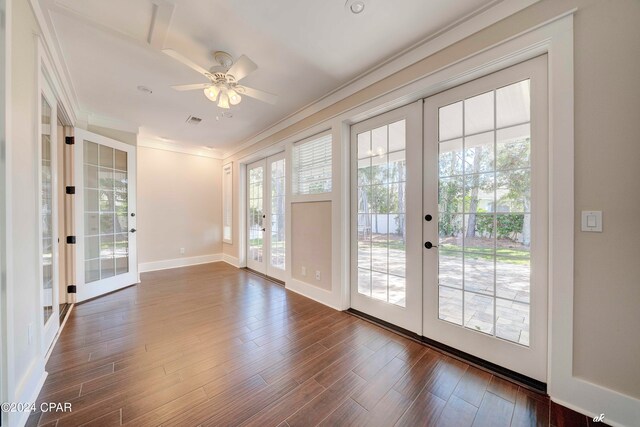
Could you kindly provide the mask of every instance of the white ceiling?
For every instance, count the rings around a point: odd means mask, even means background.
[[[497,0],[366,0],[366,10],[358,16],[347,12],[343,0],[40,0],[57,40],[81,109],[92,116],[127,124],[140,130],[140,136],[148,138],[166,137],[178,143],[212,147],[226,151],[409,47],[457,21],[493,4]],[[160,52],[161,47],[174,49],[206,68],[214,65],[210,52],[223,49],[235,57],[245,53],[259,66],[258,70],[243,80],[243,84],[280,95],[278,103],[273,106],[245,97],[240,105],[232,108],[233,118],[218,121],[214,118],[221,110],[205,98],[202,91],[178,92],[168,87],[175,84],[206,83],[204,77]],[[154,7],[158,7],[159,17],[171,17],[165,34],[161,18],[151,30]],[[195,127],[184,122],[190,114],[201,117],[204,121]],[[152,88],[153,94],[146,94],[135,89],[140,85]]]

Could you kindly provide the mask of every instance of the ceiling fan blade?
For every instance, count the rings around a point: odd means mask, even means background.
[[[278,96],[273,94],[256,89],[245,86],[241,86],[241,91],[238,91],[242,94],[259,100],[273,105],[277,104]]]
[[[172,49],[163,49],[162,52],[198,72],[204,75],[208,74],[208,70],[200,66],[187,58],[183,56],[179,53]]]
[[[237,83],[239,81],[254,71],[258,68],[256,64],[250,59],[246,55],[241,55],[227,72],[227,74],[232,75],[235,79]]]
[[[181,85],[177,85],[171,86],[174,90],[181,91],[188,91],[195,90],[204,89],[212,85],[210,84],[212,83],[204,83],[202,84],[195,84]]]

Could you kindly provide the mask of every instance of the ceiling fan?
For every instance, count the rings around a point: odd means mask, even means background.
[[[203,90],[206,97],[213,102],[217,102],[218,107],[228,109],[240,103],[243,95],[274,105],[279,97],[273,94],[239,84],[241,80],[258,68],[256,64],[245,55],[241,55],[235,62],[230,54],[220,51],[214,52],[213,56],[218,64],[207,70],[172,49],[162,49],[164,53],[205,76],[209,81],[208,83],[171,86],[174,89],[180,91]]]

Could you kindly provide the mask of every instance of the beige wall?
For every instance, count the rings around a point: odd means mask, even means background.
[[[574,374],[587,380],[640,399],[640,308],[640,233],[636,221],[640,206],[637,187],[640,180],[640,146],[638,142],[640,101],[637,79],[640,74],[640,2],[636,0],[543,0],[526,9],[412,65],[397,73],[271,136],[225,160],[234,160],[234,193],[238,194],[238,169],[236,160],[267,147],[445,66],[496,44],[574,8],[578,8],[575,18],[575,190],[576,224],[575,237]],[[582,233],[579,229],[579,211],[588,209],[604,211],[604,232],[600,234]],[[224,253],[238,257],[237,227],[234,227],[234,245],[224,245]],[[237,196],[234,200],[234,224],[239,224],[239,214]]]
[[[330,201],[320,202],[293,203],[291,207],[291,230],[292,258],[292,277],[297,280],[328,290],[332,288],[331,278],[332,267],[331,263],[332,231],[331,219],[332,205]],[[320,271],[320,281],[316,280],[316,271]],[[303,265],[306,269],[306,277],[302,273]]]
[[[640,262],[640,228],[638,224],[640,209],[640,87],[640,0],[592,0],[581,2],[575,21],[575,204],[576,211],[575,250],[574,374],[640,399]],[[584,233],[579,230],[581,210],[603,210],[603,233]]]
[[[137,155],[138,175],[137,220],[138,238],[138,262],[144,263],[206,255],[218,254],[222,253],[221,160],[142,147],[138,147]],[[180,248],[185,248],[185,255],[180,255]]]

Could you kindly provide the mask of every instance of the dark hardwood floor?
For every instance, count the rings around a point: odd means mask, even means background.
[[[586,417],[549,403],[548,398],[348,314],[331,309],[251,273],[220,263],[143,274],[142,284],[75,306],[47,364],[49,375],[37,402],[71,402],[72,412],[33,413],[27,425],[66,426],[200,426],[312,426],[316,425],[409,426],[563,426],[588,425]]]

